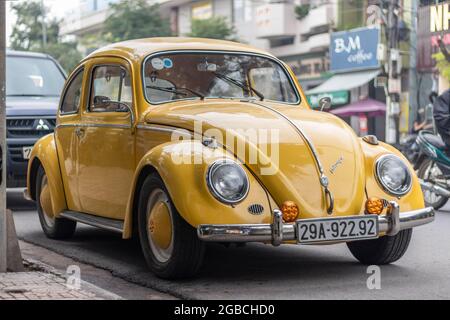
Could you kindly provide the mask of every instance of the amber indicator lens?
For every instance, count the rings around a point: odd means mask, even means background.
[[[384,202],[382,199],[376,198],[369,198],[366,202],[365,207],[366,213],[369,214],[375,214],[379,215],[383,212],[384,208]]]
[[[283,220],[286,222],[295,222],[297,219],[299,214],[299,210],[297,205],[292,201],[285,201],[282,206],[281,209],[283,217]]]

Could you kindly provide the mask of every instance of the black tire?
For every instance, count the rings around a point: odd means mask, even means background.
[[[433,193],[434,197],[429,197],[431,193],[427,196],[426,192],[431,192],[429,191],[425,191],[424,194],[424,198],[426,207],[432,207],[436,210],[440,209],[447,203],[449,199],[445,197],[436,195]],[[433,162],[429,159],[425,159],[421,164],[419,167],[418,173],[418,177],[426,181],[430,178],[427,175],[427,170]]]
[[[63,218],[55,218],[50,224],[49,218],[44,211],[41,202],[41,196],[43,181],[46,177],[45,171],[41,165],[38,169],[36,179],[36,202],[38,214],[41,226],[45,234],[48,238],[55,239],[66,239],[72,237],[75,231],[76,227],[76,222]]]
[[[392,263],[400,259],[406,251],[410,242],[412,234],[412,229],[401,230],[396,236],[385,236],[378,239],[349,242],[347,244],[348,247],[353,256],[363,264],[368,265],[383,265]]]
[[[159,277],[166,279],[178,279],[191,277],[195,275],[201,267],[205,250],[205,244],[198,239],[196,229],[189,225],[180,215],[176,209],[161,178],[155,172],[147,177],[143,183],[139,196],[138,213],[138,225],[139,237],[144,257],[150,269]],[[171,252],[168,256],[166,261],[162,262],[158,258],[158,252],[155,253],[151,245],[150,231],[148,227],[150,213],[148,211],[151,202],[155,192],[161,192],[162,190],[165,194],[166,204],[170,213],[170,217],[172,225],[171,242]]]

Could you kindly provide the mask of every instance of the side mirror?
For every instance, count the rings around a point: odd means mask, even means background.
[[[319,101],[319,105],[320,111],[326,111],[330,109],[331,107],[331,98],[329,97],[322,97]]]

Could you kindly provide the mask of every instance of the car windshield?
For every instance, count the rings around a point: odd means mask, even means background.
[[[146,60],[144,67],[144,82],[146,97],[150,103],[159,103],[185,99],[226,98],[268,100],[293,104],[299,102],[299,97],[288,74],[278,62],[267,57],[248,54],[222,53],[200,52],[196,53],[172,53],[152,56]]]
[[[59,96],[63,87],[65,79],[62,73],[56,64],[51,59],[30,57],[14,56],[7,56],[6,63],[6,96]]]

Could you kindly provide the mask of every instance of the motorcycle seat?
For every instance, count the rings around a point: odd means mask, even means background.
[[[435,147],[439,149],[444,150],[448,148],[440,136],[431,134],[427,134],[423,135],[423,137],[426,141]]]

